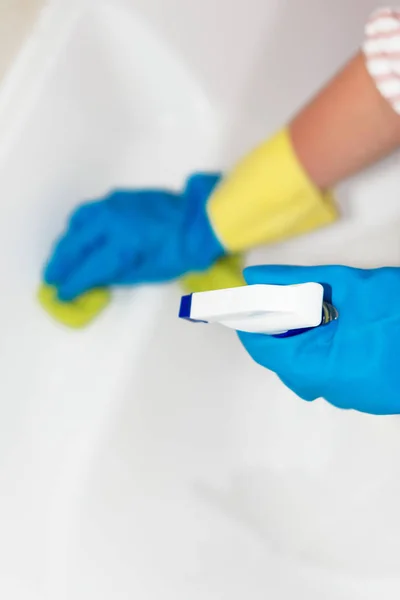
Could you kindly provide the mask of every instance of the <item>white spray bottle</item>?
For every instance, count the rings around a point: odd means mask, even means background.
[[[211,323],[219,323],[227,327],[240,331],[286,337],[296,335],[309,329],[332,322],[338,318],[338,312],[334,307],[323,300],[324,290],[322,284],[309,282],[295,285],[268,285],[260,284],[205,292],[195,293],[182,297],[179,314],[180,318],[196,322]]]

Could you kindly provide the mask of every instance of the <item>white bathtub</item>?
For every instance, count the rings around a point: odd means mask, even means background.
[[[61,1],[50,3],[0,88],[0,261],[3,284],[1,299],[0,456],[0,597],[9,600],[161,600],[304,600],[398,600],[400,592],[400,419],[376,418],[335,410],[322,401],[303,404],[271,374],[251,363],[232,332],[178,322],[176,315],[179,290],[172,286],[118,292],[110,309],[90,329],[78,334],[57,326],[44,315],[33,298],[43,261],[70,208],[83,199],[96,197],[112,187],[162,184],[178,186],[191,169],[226,167],[258,139],[271,133],[351,53],[361,36],[363,19],[376,2],[339,0],[217,2],[189,3],[182,0]],[[400,264],[400,164],[396,157],[343,187],[339,194],[344,218],[336,227],[253,254],[252,262],[345,262],[363,265]]]

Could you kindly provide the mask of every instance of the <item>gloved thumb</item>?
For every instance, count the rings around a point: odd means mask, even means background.
[[[196,198],[203,203],[207,200],[221,179],[221,175],[217,173],[193,173],[187,180],[184,192],[184,197],[190,200]]]

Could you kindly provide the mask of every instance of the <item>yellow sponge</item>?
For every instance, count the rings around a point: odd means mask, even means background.
[[[108,289],[100,288],[89,291],[71,302],[61,302],[57,297],[57,289],[53,286],[42,283],[38,291],[38,300],[42,307],[52,318],[66,326],[77,329],[85,327],[105,309],[110,301],[111,295]],[[245,284],[242,273],[242,258],[238,256],[227,256],[218,261],[214,266],[202,273],[191,273],[182,278],[180,282],[185,292],[191,293],[226,288],[241,286]]]
[[[181,285],[185,292],[190,293],[194,293],[213,290],[243,286],[245,283],[242,273],[243,265],[242,257],[238,255],[231,255],[221,259],[213,266],[206,271],[201,273],[191,273],[183,277],[180,281]]]
[[[55,287],[44,284],[42,284],[38,291],[38,299],[44,310],[56,320],[65,325],[72,328],[82,328],[95,318],[110,302],[111,294],[106,288],[100,288],[89,291],[71,302],[61,302],[57,297],[57,291]]]

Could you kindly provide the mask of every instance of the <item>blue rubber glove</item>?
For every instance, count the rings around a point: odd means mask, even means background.
[[[386,268],[371,270],[362,270],[339,266],[303,267],[267,266],[245,269],[245,279],[250,284],[294,284],[308,282],[320,282],[324,287],[327,301],[331,302],[339,311],[339,321],[312,330],[292,338],[279,339],[263,335],[240,333],[240,339],[253,359],[261,365],[277,373],[281,380],[300,397],[308,401],[322,397],[337,407],[379,415],[400,413],[400,268]]]
[[[115,191],[101,201],[84,204],[73,213],[66,232],[57,243],[45,270],[44,278],[46,283],[57,287],[59,300],[68,301],[95,287],[168,281],[177,278],[190,271],[204,271],[225,253],[211,227],[206,212],[206,202],[219,179],[218,175],[196,174],[189,179],[182,195],[160,190]]]

